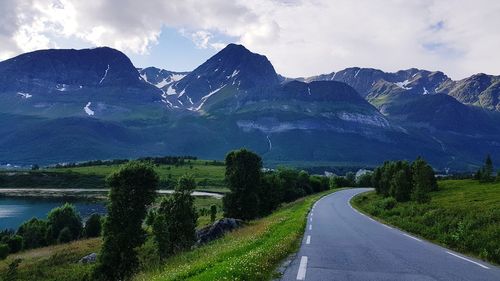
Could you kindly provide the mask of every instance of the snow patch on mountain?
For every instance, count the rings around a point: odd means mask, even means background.
[[[90,116],[92,116],[96,113],[91,109],[90,110],[91,102],[88,102],[84,108],[85,113]]]
[[[198,107],[194,108],[192,107],[188,109],[190,110],[199,111],[203,106],[208,99],[209,98],[218,92],[226,86],[227,85],[224,85],[219,88],[202,97],[200,100],[200,103]]]
[[[412,88],[413,87],[409,87],[407,86],[411,83],[410,82],[409,80],[406,80],[402,82],[399,82],[393,83],[397,86],[403,89],[407,90],[411,90]]]
[[[17,95],[20,95],[22,98],[27,99],[31,98],[32,96],[32,95],[28,93],[18,92],[17,91]]]
[[[104,74],[99,83],[99,84],[103,84],[102,83],[106,77],[110,68],[110,65],[108,64]]]
[[[167,90],[166,93],[166,94],[170,96],[171,95],[177,95],[177,93],[175,89],[174,90],[173,85],[170,85]]]

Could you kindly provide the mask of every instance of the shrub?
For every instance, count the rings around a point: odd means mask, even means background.
[[[0,260],[1,260],[5,259],[8,255],[10,251],[10,250],[7,244],[2,244],[4,243],[0,244]]]
[[[57,240],[57,243],[61,244],[63,243],[67,243],[73,240],[74,240],[73,234],[72,233],[69,227],[64,227],[59,233]]]
[[[390,197],[386,197],[388,198],[384,198],[384,199],[377,202],[376,207],[381,210],[390,210],[394,208],[396,206],[397,202],[394,198]]]
[[[64,234],[64,240],[69,239],[67,242],[74,240],[80,237],[82,230],[82,223],[81,219],[74,206],[67,203],[62,206],[51,210],[48,215],[47,223],[48,227],[47,232],[47,241],[50,243],[54,243],[54,241],[59,241],[59,237],[63,229],[67,228],[69,232]]]
[[[217,206],[215,205],[211,205],[210,210],[210,217],[212,224],[215,220],[217,215]]]
[[[22,236],[18,235],[12,235],[10,236],[5,236],[2,240],[2,242],[8,245],[10,250],[10,253],[16,253],[22,250],[23,244],[23,240]]]
[[[98,214],[92,214],[87,221],[84,228],[84,234],[86,238],[96,237],[100,236],[102,228],[101,216]]]
[[[32,219],[23,223],[19,228],[17,232],[23,239],[23,249],[28,249],[40,247],[47,245],[46,236],[47,229],[47,225],[46,221],[37,219],[33,217]]]

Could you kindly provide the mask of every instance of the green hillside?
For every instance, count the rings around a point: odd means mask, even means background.
[[[480,258],[499,264],[500,260],[500,183],[480,183],[474,180],[445,180],[438,182],[440,191],[432,192],[430,203],[420,204],[410,202],[387,204],[387,200],[374,193],[357,196],[352,204],[364,212],[385,222],[434,242],[464,253],[474,255]]]

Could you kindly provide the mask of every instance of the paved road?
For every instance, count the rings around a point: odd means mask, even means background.
[[[353,196],[371,189],[350,189],[334,193],[318,201],[310,212],[303,242],[297,256],[286,270],[282,280],[319,280],[323,281],[336,280],[368,280],[372,281],[391,280],[398,281],[439,280],[462,281],[460,280],[500,281],[500,268],[457,253],[409,235],[403,232],[382,224],[354,210],[348,203]]]

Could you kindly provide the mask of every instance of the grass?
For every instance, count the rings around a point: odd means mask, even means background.
[[[5,260],[0,262],[0,281],[7,270],[9,264],[18,258],[22,260],[18,268],[19,275],[17,280],[38,280],[42,281],[47,280],[62,280],[85,280],[86,276],[92,272],[93,265],[85,265],[77,263],[82,257],[94,252],[96,253],[100,251],[101,243],[101,238],[96,238],[92,239],[84,239],[65,244],[51,246],[25,251],[18,254],[11,255]],[[211,197],[195,197],[195,205],[197,209],[208,208],[212,205],[216,205],[218,210],[217,219],[222,218],[222,200]],[[202,227],[211,223],[209,214],[198,218],[198,226]],[[146,257],[149,253],[143,253]]]
[[[164,265],[146,270],[135,277],[135,281],[150,280],[268,280],[276,276],[276,269],[285,257],[297,250],[306,224],[306,216],[312,204],[322,196],[332,191],[310,196],[289,204],[285,205],[271,215],[262,219],[250,222],[248,226],[235,231],[218,240],[192,251],[186,252],[168,259]]]
[[[95,188],[106,188],[105,180],[106,176],[118,169],[120,165],[101,165],[97,166],[64,168],[54,168],[37,171],[0,171],[0,188]],[[191,174],[195,179],[198,186],[197,190],[201,190],[217,192],[228,192],[224,180],[225,166],[216,165],[212,165],[211,161],[199,160],[189,160],[189,163],[180,166],[170,165],[159,165],[156,169],[160,176],[160,184],[161,188],[172,188],[179,177],[185,174]]]
[[[222,238],[206,245],[170,258],[160,266],[155,258],[151,256],[151,245],[145,245],[139,250],[142,272],[135,276],[135,280],[266,280],[276,277],[276,268],[280,265],[281,261],[298,248],[306,223],[306,216],[312,204],[322,196],[333,191],[328,191],[318,194],[309,196],[292,203],[286,204],[270,216],[250,222],[247,226],[228,234]],[[31,250],[9,256],[6,260],[0,262],[0,279],[6,272],[9,264],[18,258],[22,259],[18,269],[18,275],[16,280],[62,281],[73,280],[84,281],[92,271],[94,265],[86,265],[77,263],[80,258],[93,252],[99,252],[101,245],[101,239],[95,238]],[[205,208],[215,203],[220,208],[221,200],[212,198],[196,198],[196,204],[198,208]]]
[[[391,204],[386,204],[388,200],[374,193],[360,195],[354,198],[353,205],[362,211],[387,223],[454,250],[478,257],[500,265],[500,183],[480,183],[474,180],[445,180],[439,182],[439,191],[433,192],[429,203],[419,204],[412,202],[396,203],[392,208]]]

